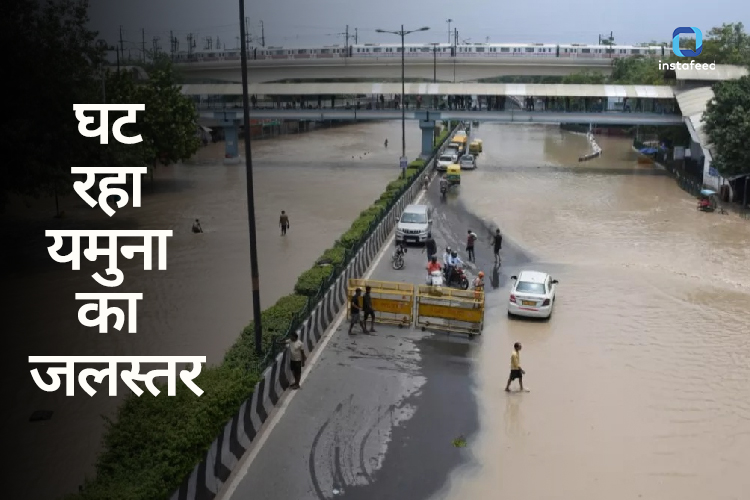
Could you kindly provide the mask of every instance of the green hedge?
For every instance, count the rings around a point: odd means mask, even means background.
[[[317,301],[324,285],[330,284],[353,254],[416,176],[424,170],[426,162],[418,158],[409,164],[405,177],[390,182],[381,196],[357,218],[340,238],[316,260],[314,266],[300,275],[294,289],[295,293],[281,298],[272,306],[262,311],[263,357],[255,355],[254,323],[250,322],[227,352],[220,365],[203,369],[195,383],[205,391],[200,398],[178,381],[176,397],[167,397],[165,386],[160,386],[161,393],[157,398],[145,393],[141,398],[131,394],[121,406],[114,421],[108,421],[103,448],[96,465],[96,478],[85,482],[83,491],[65,498],[72,500],[147,500],[169,497],[205,455],[218,434],[252,392],[266,364],[274,357],[287,334],[296,329]],[[450,134],[445,129],[436,137],[436,150]]]

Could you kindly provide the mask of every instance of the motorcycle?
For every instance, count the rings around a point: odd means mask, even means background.
[[[462,268],[456,267],[453,271],[451,276],[446,278],[447,286],[452,287],[457,287],[463,290],[467,290],[469,287],[469,281],[464,272]]]
[[[403,269],[405,263],[404,260],[404,255],[407,251],[405,247],[398,245],[392,257],[392,265],[393,269],[398,270]]]
[[[448,186],[447,188],[447,184],[441,184],[440,189],[440,193],[442,198],[444,199],[446,197]]]

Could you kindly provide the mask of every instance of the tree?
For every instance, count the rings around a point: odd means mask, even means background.
[[[712,63],[738,65],[746,65],[750,64],[750,36],[745,32],[743,23],[726,23],[719,27],[715,27],[710,30],[705,37],[703,44],[703,49],[701,55],[695,58],[697,62],[705,63]]]
[[[3,151],[5,170],[1,176],[0,197],[0,209],[4,208],[9,193],[34,196],[63,194],[71,188],[70,168],[74,166],[87,166],[97,155],[98,143],[79,134],[72,104],[79,103],[101,102],[101,71],[103,52],[94,44],[96,33],[88,30],[87,0],[55,0],[43,4],[41,0],[16,0],[5,7],[0,22],[0,33],[10,41],[5,46],[18,48],[7,52],[5,65],[13,69],[4,74],[4,79],[12,85],[5,104],[4,117],[0,126],[0,136],[5,144]]]
[[[604,74],[590,71],[582,71],[582,72],[570,74],[563,77],[562,84],[602,84],[606,83],[607,78]]]
[[[746,145],[746,140],[750,135],[750,77],[746,76],[738,80],[731,80],[718,83],[714,89],[715,97],[708,105],[703,117],[706,132],[713,147],[712,154],[714,161],[714,165],[725,178],[740,174],[750,173],[750,151]]]
[[[176,83],[171,63],[166,56],[160,56],[150,65],[148,79],[145,83],[139,84],[135,82],[132,73],[113,74],[109,79],[111,90],[108,95],[114,103],[145,103],[145,112],[138,112],[138,121],[128,130],[129,135],[142,134],[143,142],[139,144],[141,151],[132,152],[153,170],[159,163],[166,165],[191,157],[198,149],[201,144],[197,136],[197,115],[193,101],[188,97],[182,95]]]
[[[652,58],[637,57],[614,59],[613,70],[610,78],[610,82],[623,85],[664,85],[664,71],[659,69],[658,65]]]

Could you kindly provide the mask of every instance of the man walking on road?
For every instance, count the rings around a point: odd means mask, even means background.
[[[282,236],[286,235],[287,230],[290,226],[289,222],[289,218],[285,211],[282,211],[280,217],[279,223],[281,228],[281,234]]]
[[[478,236],[470,230],[468,230],[467,242],[466,249],[468,256],[468,260],[471,262],[475,262],[474,244]]]
[[[437,246],[435,241],[432,237],[430,232],[428,231],[427,238],[424,243],[425,245],[423,249],[423,254],[426,250],[428,263],[432,258],[432,257],[437,255]]]
[[[371,288],[370,286],[366,286],[366,290],[363,299],[363,305],[364,313],[363,324],[366,331],[366,325],[369,316],[371,319],[371,327],[370,332],[375,332],[374,328],[375,320],[375,313],[374,309],[372,305]]]
[[[494,236],[493,241],[495,264],[500,264],[500,251],[502,247],[502,236],[498,227]]]
[[[292,389],[299,389],[301,380],[301,372],[305,362],[305,356],[303,344],[299,339],[297,333],[292,333],[290,336],[289,346],[290,352],[290,365],[294,378],[294,383],[289,387]]]
[[[364,322],[360,319],[360,313],[361,309],[360,304],[361,292],[361,288],[357,288],[355,294],[351,300],[351,307],[350,311],[351,315],[351,322],[348,334],[352,335],[354,333],[352,332],[354,325],[358,323],[362,327],[363,333],[367,333]]]
[[[524,389],[522,379],[525,372],[521,367],[520,358],[520,352],[522,348],[521,343],[517,342],[514,345],[514,351],[511,356],[511,369],[509,378],[506,385],[505,391],[510,393],[510,386],[513,380],[518,379],[521,392],[529,392],[528,389]]]

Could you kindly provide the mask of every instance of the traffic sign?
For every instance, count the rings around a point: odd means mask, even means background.
[[[406,169],[408,165],[408,161],[406,157],[401,157],[400,160],[400,166],[401,170],[405,170]]]

